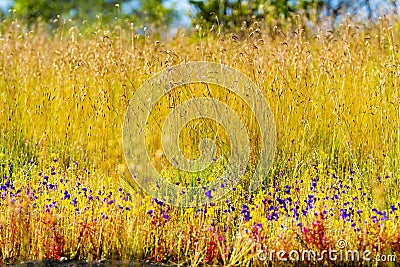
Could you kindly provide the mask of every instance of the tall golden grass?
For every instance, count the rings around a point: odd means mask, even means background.
[[[191,31],[179,31],[175,36],[161,39],[155,34],[140,35],[124,25],[110,28],[100,24],[90,33],[66,22],[50,33],[42,26],[28,32],[17,20],[2,22],[0,40],[0,165],[0,182],[2,186],[0,204],[0,263],[10,263],[28,259],[65,257],[71,259],[130,259],[189,264],[259,265],[256,254],[259,249],[323,249],[335,246],[337,240],[345,239],[351,249],[369,249],[375,253],[400,253],[399,216],[400,141],[399,56],[400,24],[396,18],[384,17],[374,24],[363,25],[345,21],[334,31],[304,29],[300,27],[289,30],[272,27],[266,32],[262,24],[255,23],[242,30],[241,34]],[[240,185],[227,204],[224,200],[198,210],[177,208],[158,204],[125,181],[132,181],[124,161],[122,146],[122,125],[127,106],[136,89],[151,76],[167,67],[190,61],[208,61],[226,64],[248,75],[261,89],[274,114],[278,136],[277,151],[272,168],[266,180],[266,188],[251,197]],[[221,100],[230,94],[220,88],[185,88],[175,90],[164,98],[154,111],[155,117],[162,121],[173,107],[185,100],[208,93]],[[149,146],[155,165],[173,180],[177,181],[177,173],[168,165],[160,152],[159,132],[155,129],[148,137]],[[216,124],[204,120],[183,133],[181,143],[189,155],[196,156],[198,140],[189,138],[195,130],[205,125],[214,131],[221,132]],[[246,120],[249,110],[232,100],[231,106]],[[220,132],[221,144],[227,138]],[[246,217],[246,206],[252,217]]]

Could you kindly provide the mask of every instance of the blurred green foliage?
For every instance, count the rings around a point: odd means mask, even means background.
[[[168,8],[164,5],[165,1],[161,0],[140,0],[140,8],[136,9],[133,9],[131,17],[134,21],[139,22],[143,24],[151,24],[157,26],[166,26],[170,25],[173,21],[177,14],[175,10],[175,6]]]
[[[85,21],[90,25],[94,22],[98,22],[107,24],[114,22],[118,19],[127,19],[137,27],[150,26],[161,27],[170,26],[176,18],[185,14],[179,14],[175,6],[188,1],[196,11],[191,15],[192,25],[199,25],[207,29],[215,28],[231,30],[239,30],[250,25],[254,22],[263,22],[269,25],[291,25],[298,24],[298,14],[302,19],[302,23],[309,23],[318,25],[319,22],[329,20],[333,28],[344,16],[355,16],[361,11],[366,19],[377,19],[380,13],[379,6],[373,5],[371,0],[56,0],[52,1],[46,0],[14,0],[14,15],[32,25],[40,19],[46,23],[56,19],[72,19],[79,23]],[[396,0],[382,0],[382,3],[387,3],[387,7],[396,13],[398,9]],[[4,15],[0,13],[0,19]]]
[[[198,11],[192,18],[192,23],[195,25],[199,24],[208,28],[218,26],[230,30],[239,29],[246,23],[248,27],[252,22],[264,22],[268,24],[276,24],[282,22],[287,25],[295,24],[299,14],[307,23],[316,24],[324,20],[329,20],[334,28],[335,23],[347,16],[353,17],[362,15],[368,19],[377,19],[381,11],[379,6],[373,5],[371,0],[190,0],[190,4]],[[387,6],[391,6],[396,14],[397,8],[396,0],[386,0],[391,2]],[[270,22],[275,21],[275,23]]]
[[[209,0],[205,1],[197,0],[190,0],[190,3],[196,8],[198,12],[196,16],[193,20],[194,23],[205,24],[218,24],[230,29],[240,27],[246,22],[265,20],[267,23],[273,19],[293,19],[294,15],[303,12],[310,18],[310,10],[316,10],[319,14],[323,5],[323,0],[301,0],[296,3],[289,0],[252,0],[248,1],[238,0],[228,1],[230,0],[215,1]]]
[[[99,21],[103,23],[109,23],[118,18],[128,18],[133,22],[139,24],[151,24],[156,26],[165,25],[169,25],[173,20],[176,14],[173,7],[166,8],[162,0],[137,0],[133,2],[130,0],[59,0],[55,1],[41,0],[15,0],[15,15],[24,20],[30,25],[34,23],[40,18],[42,21],[47,22],[59,18],[67,18],[79,21],[86,21],[89,25],[95,21]],[[127,12],[122,12],[122,6],[126,4],[133,4],[134,7]]]

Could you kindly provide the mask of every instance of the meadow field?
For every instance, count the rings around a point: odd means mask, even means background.
[[[61,259],[90,261],[103,259],[188,265],[258,266],[282,264],[285,258],[295,265],[384,265],[393,266],[400,263],[400,89],[399,41],[400,37],[400,21],[395,17],[382,17],[376,23],[362,24],[346,20],[333,31],[303,27],[300,20],[297,26],[268,25],[251,23],[236,32],[222,32],[218,27],[208,30],[197,27],[168,37],[147,29],[138,30],[122,20],[110,26],[100,24],[91,29],[83,29],[71,22],[55,22],[52,28],[37,26],[29,30],[16,20],[2,21],[0,28],[0,265],[35,259]],[[251,147],[249,163],[241,182],[226,196],[203,206],[187,208],[172,206],[143,192],[131,176],[124,158],[122,131],[125,113],[136,89],[155,74],[177,64],[204,61],[225,64],[245,74],[260,88],[274,116],[277,138],[274,161],[260,188],[254,193],[246,189],[253,168],[258,162],[260,124],[255,123],[250,108],[226,88],[198,83],[178,87],[166,94],[152,111],[152,116],[146,127],[147,150],[153,164],[166,179],[184,186],[204,186],[217,178],[225,168],[230,142],[222,126],[209,119],[197,119],[188,123],[178,138],[187,158],[198,159],[200,138],[215,138],[218,158],[211,167],[200,173],[186,173],[176,169],[163,154],[159,126],[171,111],[181,103],[202,96],[208,96],[224,102],[235,111],[247,127]],[[306,250],[318,253],[328,250],[343,252],[347,250],[370,251],[369,261],[349,258],[314,260],[292,260],[296,253]],[[278,257],[279,250],[287,252]]]

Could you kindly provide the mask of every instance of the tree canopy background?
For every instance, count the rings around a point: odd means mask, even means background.
[[[109,23],[116,18],[127,18],[136,23],[146,24],[150,23],[156,26],[167,25],[171,24],[176,14],[174,7],[169,8],[165,7],[163,0],[137,0],[133,1],[129,0],[58,0],[54,1],[42,0],[14,0],[15,15],[27,21],[30,25],[36,22],[39,18],[45,22],[61,17],[72,19],[78,21],[84,21],[89,24],[93,22],[98,21],[105,23]],[[123,12],[122,6],[127,4],[129,12]],[[129,8],[130,4],[133,8]]]
[[[216,26],[225,29],[234,30],[240,29],[244,24],[256,21],[269,23],[273,20],[278,20],[290,24],[300,15],[309,23],[316,24],[329,18],[333,27],[335,22],[344,14],[351,16],[361,15],[365,19],[376,19],[382,11],[398,12],[397,0],[246,0],[187,0],[183,1],[159,0],[57,0],[53,1],[43,0],[14,0],[14,15],[26,21],[30,25],[36,23],[40,17],[41,22],[47,22],[60,18],[68,18],[80,22],[84,21],[89,25],[94,22],[111,23],[115,18],[126,19],[137,25],[151,25],[155,27],[170,26],[180,15],[175,6],[189,2],[193,12],[184,15],[189,15],[193,25],[199,25],[209,29]],[[5,14],[0,13],[3,18]]]

